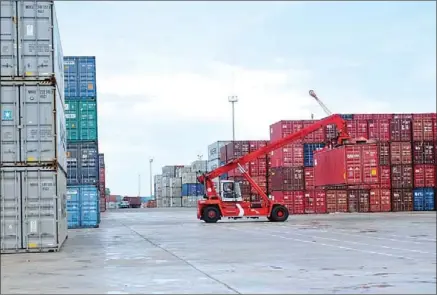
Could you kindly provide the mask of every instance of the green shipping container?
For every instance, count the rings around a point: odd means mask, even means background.
[[[97,106],[95,98],[85,98],[80,100],[66,100],[66,108],[65,112],[66,116],[67,134],[67,141],[80,141],[97,140]]]

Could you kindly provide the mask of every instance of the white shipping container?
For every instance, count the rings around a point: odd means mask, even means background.
[[[185,167],[181,167],[176,170],[176,177],[182,177],[183,174],[186,173],[193,171],[191,170],[191,166],[183,166]]]
[[[163,176],[162,179],[162,183],[161,181],[162,187],[166,187],[170,186],[170,181],[171,177],[169,176]]]
[[[64,93],[64,76],[63,53],[56,12],[54,1],[40,0],[36,1],[14,0],[10,1],[1,0],[1,27],[0,27],[2,39],[1,54],[1,74],[2,80],[11,79],[18,77],[31,80],[46,80],[54,77],[61,93]]]
[[[154,175],[154,183],[161,183],[162,182],[162,178],[163,176],[159,174],[160,175]]]
[[[180,196],[178,197],[171,197],[170,200],[170,207],[182,207],[182,197]]]
[[[197,202],[198,200],[203,199],[203,197],[195,196],[183,196],[182,199],[182,207],[197,207]]]
[[[222,147],[231,142],[232,141],[218,141],[213,143],[208,146],[208,160],[215,160],[220,158],[220,151],[221,147]]]
[[[171,177],[175,177],[176,167],[174,166],[166,165],[168,166],[163,166],[162,169],[162,175],[164,176]]]
[[[207,168],[207,161],[205,160],[196,160],[191,163],[191,168],[192,172],[206,172]]]
[[[170,187],[166,186],[167,187],[163,187],[162,190],[162,196],[163,198],[171,196],[170,195]]]
[[[44,164],[57,163],[65,172],[67,167],[66,146],[66,125],[64,107],[59,90],[56,86],[47,86],[36,83],[26,82],[22,84],[17,83],[7,84],[3,84],[0,88],[1,118],[1,139],[0,162],[4,165],[15,165],[19,163],[34,164],[40,165]]]
[[[170,178],[170,187],[175,188],[177,187],[180,188],[182,184],[181,183],[181,178],[177,177],[178,178]]]
[[[66,175],[61,169],[49,170],[35,167],[17,168],[7,168],[3,167],[0,171],[0,216],[1,222],[0,241],[2,253],[27,252],[41,252],[58,251],[63,244],[67,236],[66,188]]]
[[[181,181],[182,184],[191,183],[196,183],[198,182],[197,179],[198,174],[194,172],[190,172],[182,174]]]
[[[213,160],[209,160],[207,164],[207,171],[209,171],[209,172],[214,170],[221,166],[220,163],[220,159],[215,159]]]
[[[182,191],[181,187],[170,187],[169,192],[169,196],[177,197],[181,197],[182,195]]]

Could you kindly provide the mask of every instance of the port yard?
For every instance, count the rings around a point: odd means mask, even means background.
[[[131,209],[107,211],[102,217],[99,229],[69,229],[69,237],[60,252],[11,255],[1,255],[2,277],[1,294],[63,294],[67,293],[86,294],[165,294],[196,294],[302,293],[335,293],[436,294],[436,223],[435,212],[399,212],[362,214],[356,213],[317,215],[293,215],[286,223],[273,223],[260,221],[222,221],[212,226],[195,220],[195,208],[154,208],[150,209]]]

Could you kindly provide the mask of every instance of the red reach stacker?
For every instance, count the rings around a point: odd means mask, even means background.
[[[243,165],[286,145],[303,138],[309,134],[319,129],[328,125],[336,125],[338,133],[333,145],[341,145],[350,140],[346,127],[346,123],[340,115],[334,114],[319,121],[295,133],[283,138],[270,143],[263,147],[240,158],[231,161],[224,165],[212,171],[199,176],[198,181],[204,185],[205,189],[204,199],[198,201],[197,210],[197,218],[203,220],[207,223],[214,223],[222,218],[231,218],[235,219],[244,218],[252,218],[267,217],[268,221],[283,222],[287,220],[289,215],[288,209],[280,202],[276,202],[270,199],[267,195],[257,184],[244,169]],[[235,169],[239,169],[245,178],[260,196],[260,202],[243,201],[239,184],[231,180],[221,180],[217,183],[218,193],[213,180],[217,178],[221,175]]]

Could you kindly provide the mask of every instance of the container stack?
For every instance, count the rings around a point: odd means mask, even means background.
[[[220,150],[220,160],[223,164],[235,159],[241,157],[266,145],[269,141],[261,140],[257,140],[255,141],[233,141],[224,146]],[[265,155],[243,166],[243,167],[255,181],[265,192],[269,191],[268,168],[270,165],[270,159],[268,155]],[[240,186],[243,199],[247,201],[251,200],[255,201],[259,200],[259,196],[255,190],[243,176],[239,169],[233,169],[227,175],[227,179],[240,183]]]
[[[326,189],[328,212],[371,212],[435,210],[435,188],[436,184],[435,147],[436,130],[435,125],[435,114],[379,114],[371,115],[358,113],[348,125],[348,131],[352,137],[363,137],[371,139],[368,143],[352,145],[348,145],[333,149],[327,149],[315,152],[315,183],[317,187]]]
[[[189,166],[183,168],[180,173],[181,178],[182,190],[181,189],[182,197],[182,207],[196,207],[199,199],[203,198],[204,192],[204,186],[198,182],[197,177],[202,173],[206,172],[208,163],[207,161],[199,160],[195,161]]]
[[[291,214],[318,213],[326,213],[326,192],[315,188],[314,181],[314,169],[313,152],[323,147],[326,140],[324,128],[321,128],[316,131],[303,138],[272,152],[271,157],[271,167],[269,171],[270,183],[270,193],[275,200],[283,201],[289,210]],[[270,140],[273,141],[280,139],[298,131],[316,122],[312,120],[292,120],[290,121],[280,121],[270,126]]]
[[[208,172],[212,171],[221,166],[225,164],[224,162],[220,160],[220,151],[223,146],[225,146],[231,142],[232,141],[216,141],[208,146],[208,155],[207,170]],[[222,176],[223,180],[227,178],[227,173]]]
[[[67,182],[68,190],[68,206],[69,228],[79,228],[98,227],[100,216],[99,171],[98,146],[97,109],[96,84],[96,68],[95,57],[89,56],[65,56],[64,61],[65,87],[66,115],[68,146],[67,148],[68,174]]]
[[[0,98],[1,114],[0,181],[1,185],[0,196],[0,237],[1,253],[38,252],[53,252],[59,250],[67,237],[66,188],[66,133],[64,107],[64,83],[62,59],[63,55],[55,9],[53,1],[38,1],[38,8],[33,1],[2,1],[1,6],[2,10],[1,41],[3,50],[2,55]]]
[[[100,202],[99,207],[100,205],[100,212],[105,212],[106,210],[106,184],[105,177],[106,179],[105,161],[103,152],[98,154],[99,168],[99,184]]]

